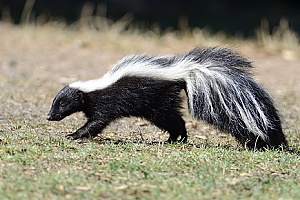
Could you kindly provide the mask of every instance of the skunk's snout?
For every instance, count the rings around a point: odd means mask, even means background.
[[[58,114],[54,114],[50,111],[47,116],[46,119],[50,121],[60,121],[62,118],[62,116]]]
[[[54,117],[50,114],[52,113],[48,113],[46,117],[47,120],[52,121],[54,120]]]
[[[52,117],[49,113],[46,118],[47,120],[51,121],[52,119]]]

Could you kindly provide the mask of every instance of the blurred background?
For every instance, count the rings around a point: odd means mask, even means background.
[[[197,27],[207,29],[214,33],[222,31],[228,35],[248,37],[255,35],[255,30],[261,26],[262,20],[268,23],[271,32],[279,23],[282,18],[289,22],[289,27],[296,32],[300,32],[300,5],[299,1],[289,0],[253,0],[249,1],[231,0],[4,0],[0,1],[1,8],[0,10],[2,19],[14,23],[19,24],[23,22],[32,21],[37,22],[42,24],[47,22],[60,20],[68,24],[72,24],[76,22],[81,18],[85,16],[102,16],[111,20],[117,20],[121,18],[125,15],[129,16],[131,23],[144,29],[158,28],[160,31],[184,29],[188,27],[193,28]]]

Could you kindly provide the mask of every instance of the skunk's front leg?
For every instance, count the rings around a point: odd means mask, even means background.
[[[103,130],[105,126],[100,121],[94,120],[96,121],[89,121],[82,127],[78,129],[75,133],[67,135],[66,137],[75,140],[81,138],[92,138],[94,137]]]

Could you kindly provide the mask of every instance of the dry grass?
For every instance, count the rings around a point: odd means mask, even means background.
[[[257,38],[260,43],[266,48],[272,50],[280,50],[299,51],[300,45],[300,41],[298,36],[297,33],[290,29],[288,21],[285,19],[281,19],[279,23],[278,27],[273,30],[269,31],[269,24],[267,20],[262,20],[261,25],[261,26],[256,32]]]

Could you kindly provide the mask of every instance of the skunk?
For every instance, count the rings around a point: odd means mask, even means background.
[[[59,121],[73,113],[82,111],[87,118],[86,124],[74,133],[67,136],[72,139],[95,137],[99,133],[111,122],[122,117],[136,116],[144,118],[170,134],[168,142],[187,142],[187,133],[180,109],[182,108],[182,98],[179,93],[184,90],[187,96],[189,110],[192,117],[213,125],[218,129],[232,134],[240,143],[250,148],[287,148],[287,142],[283,133],[279,114],[273,104],[273,98],[259,85],[253,79],[250,72],[253,67],[250,61],[242,57],[237,53],[227,48],[221,47],[212,48],[194,49],[186,54],[162,56],[157,57],[148,55],[134,55],[128,56],[119,61],[116,65],[101,78],[84,82],[76,82],[64,87],[55,97],[48,115],[47,119],[51,121]]]

